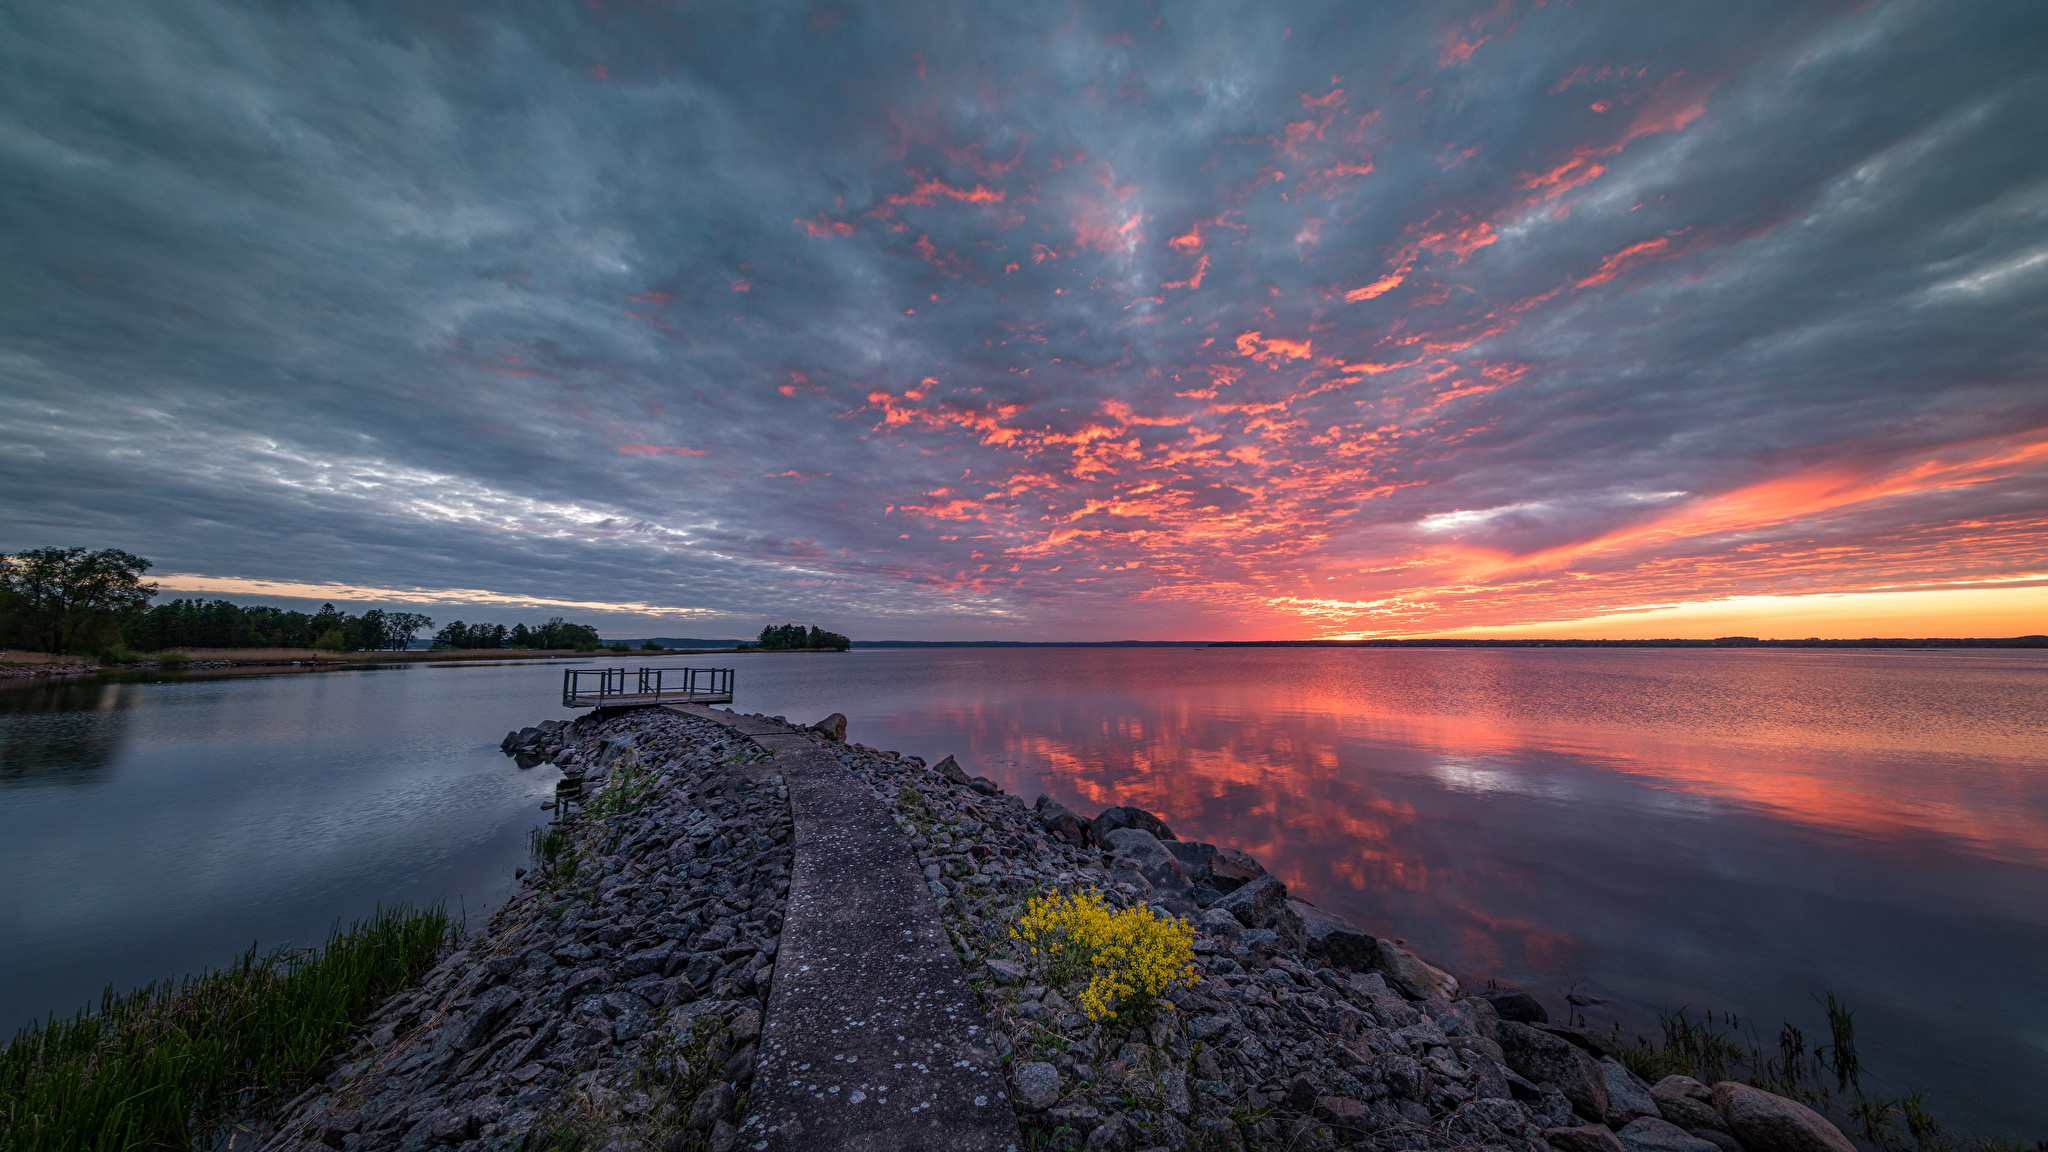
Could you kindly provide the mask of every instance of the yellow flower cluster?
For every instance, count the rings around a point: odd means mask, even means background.
[[[1120,1006],[1144,1006],[1169,987],[1193,982],[1192,931],[1184,922],[1141,905],[1112,913],[1098,891],[1090,890],[1078,894],[1034,896],[1010,936],[1022,942],[1047,968],[1049,977],[1057,983],[1088,975],[1089,982],[1077,997],[1092,1020],[1115,1017]]]

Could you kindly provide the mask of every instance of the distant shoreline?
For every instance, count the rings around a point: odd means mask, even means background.
[[[2048,636],[2032,635],[2006,638],[1890,638],[1777,640],[1746,638],[1693,639],[1499,639],[1431,638],[1338,640],[1317,639],[1301,640],[1044,642],[1009,641],[854,641],[854,648],[1013,648],[1250,647],[1293,648],[1308,647],[1425,648],[1818,648],[1847,649],[1894,648],[1911,649],[2048,648]]]

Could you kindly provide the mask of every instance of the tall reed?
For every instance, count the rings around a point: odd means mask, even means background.
[[[350,1031],[379,1001],[429,969],[450,928],[446,911],[438,904],[422,911],[399,906],[332,932],[323,948],[246,952],[228,967],[118,995],[109,987],[97,1012],[26,1026],[0,1053],[0,1146],[14,1152],[72,1149],[190,1149],[197,1135],[245,1110],[282,1098],[308,1084],[317,1065],[345,1045]]]

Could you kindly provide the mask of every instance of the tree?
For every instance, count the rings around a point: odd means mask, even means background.
[[[407,648],[415,635],[423,629],[432,628],[434,623],[430,617],[416,613],[395,612],[386,614],[386,635],[393,649]]]
[[[62,654],[95,650],[120,642],[122,624],[143,612],[158,586],[140,581],[153,562],[118,549],[38,548],[11,555],[0,554],[0,636],[0,641]]]

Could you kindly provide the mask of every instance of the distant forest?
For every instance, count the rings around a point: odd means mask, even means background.
[[[186,648],[312,648],[338,652],[405,649],[418,632],[434,627],[433,620],[422,614],[370,609],[358,615],[338,611],[330,602],[312,614],[263,605],[243,606],[224,600],[180,599],[150,606],[159,586],[141,580],[153,562],[118,549],[38,548],[0,556],[0,645],[61,654],[88,654],[115,661],[135,660],[141,653]],[[554,618],[537,626],[451,623],[434,636],[436,648],[546,648],[594,651],[602,645],[595,628]]]
[[[510,648],[596,650],[601,644],[597,631],[591,626],[564,622],[561,617],[552,617],[544,624],[532,627],[520,622],[509,629],[499,624],[467,624],[455,620],[435,634],[433,641],[434,648],[472,649]]]
[[[425,615],[371,609],[359,615],[344,614],[329,603],[313,614],[266,606],[240,606],[224,600],[179,599],[156,605],[123,624],[121,638],[128,647],[144,653],[174,648],[314,648],[337,651],[403,649],[418,631],[434,623]]]
[[[781,626],[769,626],[762,629],[756,644],[749,646],[743,645],[741,649],[782,650],[824,649],[842,651],[848,650],[852,642],[848,637],[821,629],[814,625],[807,628],[792,623]]]

